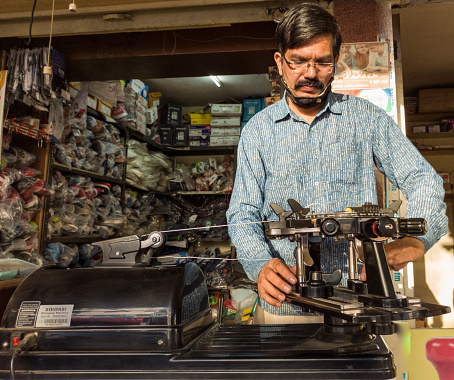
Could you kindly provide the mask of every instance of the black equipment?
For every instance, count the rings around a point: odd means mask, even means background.
[[[313,214],[290,199],[291,211],[286,211],[276,204],[272,206],[280,220],[265,223],[265,233],[268,238],[288,238],[297,242],[298,287],[287,297],[287,301],[324,314],[324,324],[286,325],[220,325],[213,320],[208,302],[208,291],[201,269],[193,261],[174,266],[154,267],[149,265],[154,251],[160,248],[166,239],[163,233],[155,232],[146,236],[133,236],[98,242],[103,251],[103,264],[97,267],[67,269],[55,266],[43,267],[30,274],[19,286],[7,306],[0,329],[0,378],[57,379],[121,379],[180,378],[184,379],[261,378],[336,379],[391,379],[396,376],[392,355],[379,335],[395,333],[394,321],[423,318],[451,312],[449,307],[424,303],[416,299],[395,295],[383,248],[383,239],[422,235],[427,228],[424,219],[395,218],[396,206],[383,210],[368,204],[339,213]],[[310,264],[309,239],[323,239],[327,237],[350,240],[350,265],[348,287],[339,286],[340,270],[328,275],[314,270],[306,277],[305,266]],[[356,266],[357,239],[360,239],[368,277],[366,282],[359,281]]]

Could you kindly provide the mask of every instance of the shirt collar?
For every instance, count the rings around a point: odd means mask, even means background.
[[[323,109],[319,111],[318,115],[320,115],[328,110],[333,113],[342,114],[342,109],[341,102],[344,96],[341,94],[336,94],[331,91],[328,95],[327,100]],[[285,91],[283,97],[278,103],[276,114],[276,122],[281,121],[293,114],[287,102],[286,95]]]

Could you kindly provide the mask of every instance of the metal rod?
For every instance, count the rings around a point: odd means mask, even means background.
[[[349,279],[358,279],[357,257],[356,252],[355,246],[354,239],[349,239]]]

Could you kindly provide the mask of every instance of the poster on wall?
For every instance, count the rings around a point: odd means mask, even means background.
[[[390,61],[389,46],[388,42],[369,42],[367,43],[345,43],[341,45],[339,57],[334,80],[332,87],[334,92],[344,92],[341,90],[384,88],[390,88]]]
[[[3,131],[3,122],[4,111],[5,101],[6,83],[7,71],[1,69],[0,74],[0,151],[1,151],[3,136],[2,137]]]

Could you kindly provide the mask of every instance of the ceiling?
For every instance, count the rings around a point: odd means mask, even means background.
[[[192,65],[175,65],[175,55],[170,54],[162,57],[159,77],[145,74],[151,70],[143,70],[143,61],[139,62],[130,57],[122,62],[124,68],[130,67],[137,78],[141,79],[149,85],[151,91],[160,91],[164,96],[163,101],[178,103],[182,105],[203,105],[210,101],[220,101],[251,96],[263,96],[268,93],[270,87],[266,74],[266,68],[273,64],[272,51],[262,49],[261,55],[257,52],[245,58],[246,51],[234,58],[238,63],[229,66],[230,59],[224,61],[224,68],[215,54],[206,54],[207,59],[192,62]],[[400,26],[404,96],[412,96],[417,94],[418,89],[434,87],[454,87],[454,50],[450,46],[454,38],[454,29],[451,24],[454,17],[454,1],[405,0],[401,1],[394,0],[392,4],[403,3],[409,6],[395,6],[392,12],[400,18]],[[256,21],[265,20],[268,16],[255,14],[248,8],[240,8],[264,2],[259,0],[228,0],[224,1],[208,0],[99,0],[94,7],[91,0],[75,0],[81,15],[88,11],[94,13],[107,9],[114,11],[126,6],[132,9],[145,5],[149,10],[167,8],[210,5],[215,13],[216,4],[229,4],[233,12],[232,17],[238,18],[240,13]],[[24,25],[28,24],[33,0],[2,0],[0,15],[0,24],[5,23],[8,18],[23,17]],[[38,23],[48,23],[49,11],[52,7],[52,0],[38,0],[36,4],[36,27],[38,31]],[[56,0],[56,10],[61,13],[66,12],[72,0]],[[203,75],[218,74],[224,85],[219,89],[207,78]],[[101,67],[107,79],[113,79],[109,64]],[[80,65],[80,71],[73,80],[78,80],[77,76],[81,71],[90,72],[85,66]],[[207,29],[207,38],[217,28]],[[211,72],[207,67],[216,67],[220,72]],[[262,64],[258,67],[253,65],[252,60]],[[232,8],[238,8],[236,15]],[[88,77],[83,80],[96,80]],[[179,46],[185,46],[183,40]],[[180,77],[174,79],[175,73]],[[4,36],[0,29],[0,37]]]
[[[444,2],[416,5],[403,8],[394,9],[393,13],[399,17],[400,22],[402,65],[404,96],[417,96],[418,89],[441,87],[454,87],[454,52],[449,41],[454,41],[454,29],[452,25],[454,18],[454,2]],[[192,105],[204,105],[212,95],[215,102],[232,98],[239,99],[243,96],[255,95],[263,96],[269,93],[270,86],[266,74],[259,75],[243,75],[221,76],[221,81],[226,84],[221,89],[217,89],[208,77],[145,80],[152,91],[159,91],[166,95],[164,101],[176,102],[185,106]]]
[[[222,84],[220,88],[216,86],[209,76],[160,79],[150,79],[143,82],[149,86],[150,91],[160,91],[163,95],[161,104],[172,103],[187,107],[196,106],[205,106],[208,102],[213,103],[231,102],[236,103],[247,97],[265,97],[269,95],[271,87],[267,74],[260,74],[236,75],[217,75]]]

